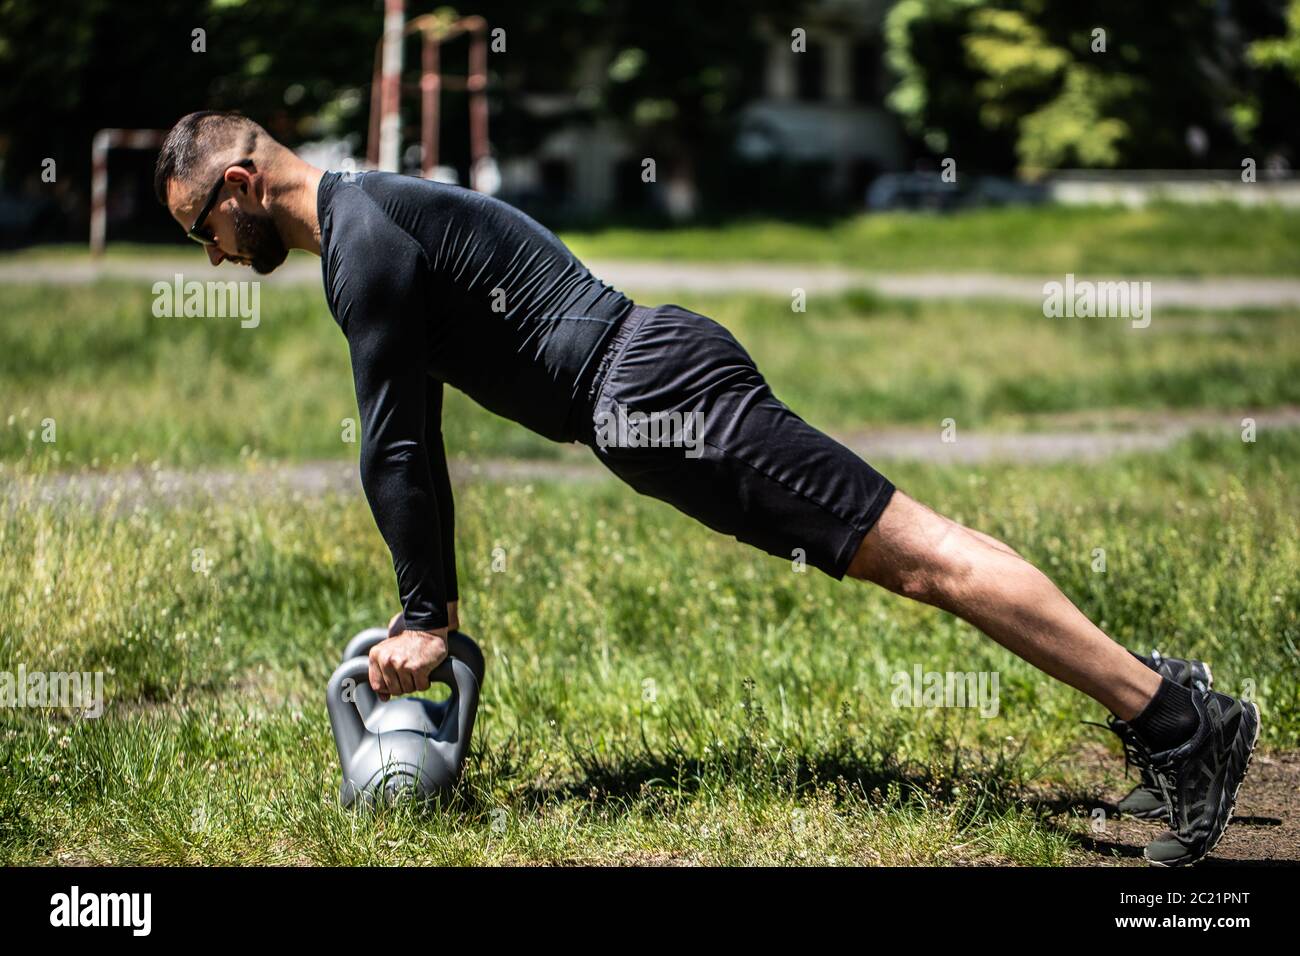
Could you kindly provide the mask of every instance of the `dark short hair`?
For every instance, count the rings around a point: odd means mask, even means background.
[[[159,202],[166,207],[168,186],[171,180],[192,181],[213,162],[218,154],[227,150],[232,145],[237,145],[244,156],[251,156],[260,136],[266,136],[265,132],[257,123],[238,113],[208,110],[193,112],[181,118],[166,135],[156,161],[154,175],[154,189]]]

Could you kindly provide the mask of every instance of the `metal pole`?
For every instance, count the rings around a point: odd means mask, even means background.
[[[379,159],[379,145],[381,126],[382,94],[382,65],[383,43],[382,39],[376,43],[372,74],[372,81],[366,157],[368,168],[377,168]]]
[[[92,145],[92,201],[90,223],[91,234],[90,239],[92,256],[98,257],[103,254],[106,241],[107,154],[115,138],[116,130],[105,129],[95,134]]]
[[[486,94],[487,80],[487,56],[486,27],[481,20],[471,36],[467,83],[470,101],[471,188],[479,190],[481,185],[477,181],[481,162],[489,156],[488,130],[488,106]]]
[[[400,88],[403,54],[404,0],[385,0],[385,11],[382,66],[382,81],[379,168],[386,171],[400,172],[401,125],[400,120]]]
[[[421,83],[422,101],[423,175],[426,179],[432,178],[439,159],[439,97],[440,93],[439,40],[431,31],[425,29],[422,33],[423,55]]]
[[[131,130],[108,128],[97,131],[92,141],[92,182],[90,226],[90,243],[92,256],[99,257],[105,251],[107,222],[108,154],[112,148],[150,149],[160,147],[165,134],[160,130]]]

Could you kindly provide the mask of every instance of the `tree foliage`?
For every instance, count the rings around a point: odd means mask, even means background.
[[[1280,0],[1237,10],[1214,0],[1185,0],[1177,4],[1144,5],[1108,0],[1079,4],[1052,3],[1047,0],[899,0],[886,17],[887,59],[899,78],[889,102],[912,132],[933,152],[963,156],[974,167],[1003,167],[1011,156],[1022,171],[1066,167],[1234,165],[1245,150],[1295,153],[1296,131],[1287,121],[1300,77],[1300,0],[1291,1],[1289,32],[1282,38],[1264,39],[1281,29]],[[1290,77],[1268,75],[1267,66],[1284,66]]]

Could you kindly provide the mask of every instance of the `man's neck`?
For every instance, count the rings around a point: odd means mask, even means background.
[[[320,228],[317,203],[318,191],[323,171],[295,157],[293,166],[288,175],[285,188],[275,198],[273,214],[278,229],[287,246],[291,249],[301,249],[320,256]]]

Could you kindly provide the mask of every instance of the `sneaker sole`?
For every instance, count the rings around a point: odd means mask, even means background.
[[[1223,838],[1233,814],[1240,789],[1248,773],[1262,725],[1258,707],[1254,702],[1249,702],[1250,711],[1254,714],[1254,732],[1245,757],[1245,762],[1241,775],[1228,800],[1221,806],[1220,815],[1223,825],[1218,828],[1218,833],[1203,849],[1199,855],[1175,861],[1161,862],[1146,858],[1149,865],[1164,868],[1171,868],[1192,865],[1199,862],[1211,853]]]

